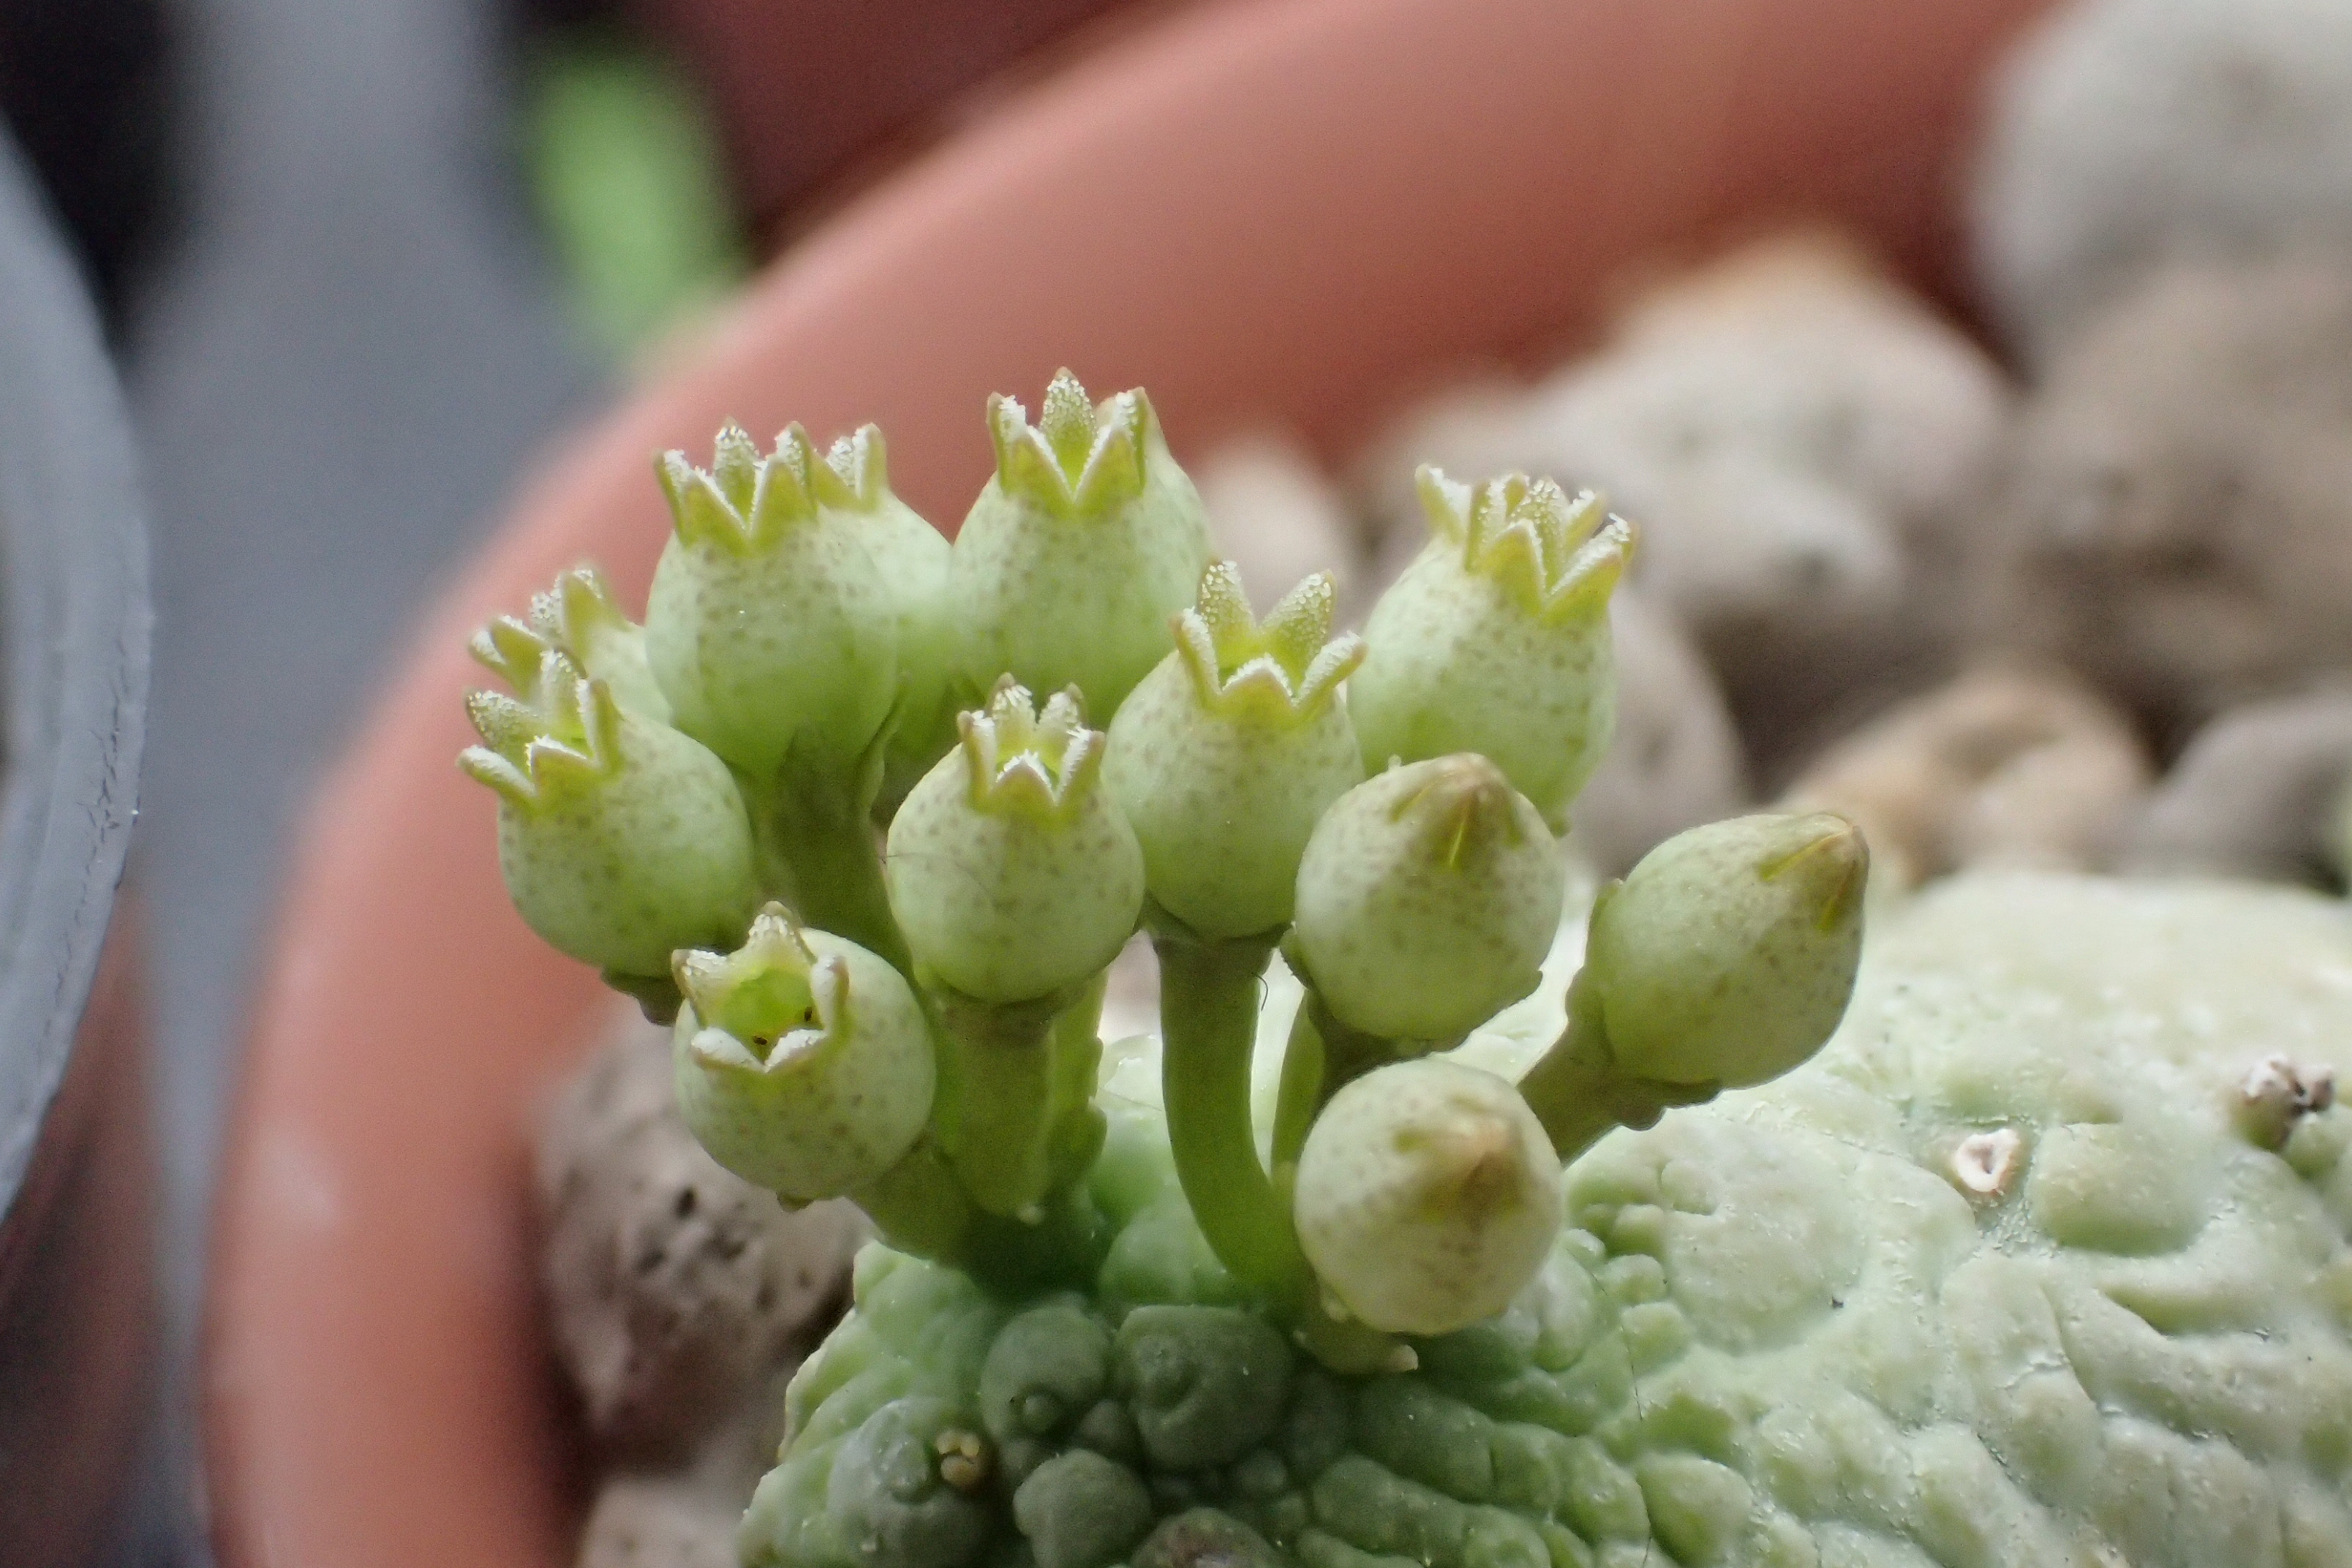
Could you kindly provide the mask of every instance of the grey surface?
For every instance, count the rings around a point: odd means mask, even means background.
[[[180,1370],[131,1561],[201,1562],[187,1502],[194,1478],[186,1352],[199,1299],[206,1194],[257,954],[305,792],[358,723],[423,602],[476,543],[538,443],[593,401],[599,374],[572,348],[520,209],[490,7],[475,0],[187,0],[194,130],[181,241],[131,333],[128,374],[152,499],[160,623],[145,812],[133,869],[152,915],[151,987],[166,1184],[166,1297]]]
[[[148,687],[151,617],[145,536],[121,395],[79,279],[11,142],[0,133],[0,297],[11,306],[0,317],[0,584],[5,739],[0,755],[0,1216],[5,1216],[26,1177],[68,1059],[108,926],[134,818]]]

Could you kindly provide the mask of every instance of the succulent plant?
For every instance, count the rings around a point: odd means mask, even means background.
[[[1582,1234],[1564,1230],[1563,1169],[1606,1131],[1796,1067],[1834,1029],[1853,983],[1864,878],[1858,837],[1837,818],[1746,818],[1670,839],[1598,903],[1584,973],[1545,980],[1571,882],[1556,833],[1610,728],[1609,600],[1632,529],[1543,479],[1423,480],[1437,538],[1357,637],[1331,636],[1332,583],[1311,576],[1257,620],[1231,564],[1210,563],[1200,505],[1139,390],[1096,402],[1065,372],[1034,425],[1007,398],[989,405],[998,465],[950,550],[889,493],[872,426],[820,454],[796,426],[764,457],[730,425],[707,473],[672,453],[659,469],[676,521],[640,632],[590,571],[476,640],[515,696],[477,694],[467,769],[499,791],[503,862],[517,905],[537,930],[675,1022],[676,1084],[684,1118],[720,1163],[793,1204],[845,1194],[881,1233],[856,1267],[855,1310],[793,1384],[787,1442],[744,1520],[745,1562],[804,1568],[1199,1568],[1199,1564],[1591,1563],[1643,1531],[1645,1489],[1590,1437],[1627,1373],[1570,1354],[1601,1332]],[[1099,1019],[1108,964],[1141,932],[1159,960],[1160,1038],[1104,1045]],[[1469,1060],[1497,1014],[1558,1004],[1562,1022],[1533,1067]],[[1663,1456],[1655,1536],[1725,1513],[1716,1482]],[[1253,1115],[1255,1064],[1280,1057],[1272,1124]],[[2252,1115],[2290,1131],[2303,1110],[2269,1089]],[[1283,964],[1305,992],[1275,1023]]]

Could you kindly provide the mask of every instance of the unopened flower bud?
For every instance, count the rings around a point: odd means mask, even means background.
[[[1261,626],[1252,615],[1235,566],[1221,562],[1202,576],[1197,605],[1178,617],[1176,649],[1130,694],[1110,726],[1104,782],[1137,835],[1144,855],[1149,889],[1159,903],[1204,938],[1226,938],[1273,930],[1291,919],[1300,858],[1325,809],[1363,778],[1360,757],[1338,688],[1363,658],[1361,642],[1351,635],[1328,641],[1335,592],[1328,575],[1310,576],[1276,606]]]
[[[529,686],[529,702],[482,690],[470,694],[467,710],[484,742],[462,752],[459,766],[499,795],[499,852],[507,886],[523,919],[553,947],[623,977],[644,980],[667,975],[674,949],[734,942],[756,902],[751,834],[744,806],[726,765],[699,742],[622,707],[606,681],[588,679],[566,655],[550,648]]]
[[[870,423],[835,441],[821,460],[810,450],[797,458],[820,507],[855,521],[859,537],[878,568],[879,580],[897,618],[898,712],[887,754],[885,796],[895,804],[954,744],[956,710],[951,688],[959,631],[948,584],[952,549],[946,538],[889,489],[883,433]],[[798,426],[786,432],[785,443],[806,443]]]
[[[743,947],[731,954],[704,951],[678,952],[673,972],[683,999],[673,1034],[676,1088],[683,1119],[716,1161],[740,1176],[797,1204],[839,1195],[887,1172],[912,1146],[927,1121],[934,1091],[934,1058],[923,1015],[907,982],[885,961],[845,939],[800,927],[781,905],[770,904],[753,921]]]
[[[1350,712],[1369,768],[1465,751],[1487,755],[1557,830],[1565,828],[1569,806],[1607,749],[1614,720],[1614,666],[1606,605],[1633,549],[1633,530],[1589,491],[1571,500],[1553,482],[1516,474],[1466,488],[1425,467],[1419,480],[1433,534],[1430,543],[1376,605],[1363,631],[1370,656],[1349,687]]]
[[[961,673],[970,689],[986,692],[1005,673],[1035,691],[1077,686],[1090,712],[1108,717],[1171,647],[1170,617],[1189,605],[1211,553],[1204,513],[1192,484],[1169,452],[1149,398],[1138,388],[1094,403],[1066,369],[1055,378],[1034,426],[1018,402],[992,396],[988,416],[998,466],[957,534],[950,571],[952,598],[962,624]]]
[[[897,612],[856,521],[819,505],[812,488],[818,468],[804,437],[793,433],[765,458],[740,426],[721,430],[711,470],[696,469],[678,451],[664,455],[657,471],[676,521],[649,592],[646,631],[650,665],[678,725],[760,783],[772,779],[789,750],[829,759],[855,759],[877,735],[897,695]]]
[[[1133,832],[1099,785],[1105,736],[1085,727],[1075,692],[1057,693],[1038,711],[1026,690],[1009,682],[999,689],[985,711],[962,714],[960,743],[918,784],[890,825],[884,867],[889,898],[916,961],[950,988],[984,1003],[1007,1003],[1043,998],[1101,972],[1135,929],[1144,891],[1143,860]]]
[[[1385,1039],[1455,1040],[1533,989],[1557,931],[1567,882],[1564,858],[1537,809],[1484,756],[1459,754],[1395,767],[1349,791],[1329,808],[1313,833],[1299,868],[1293,933],[1307,975],[1339,1021]]]
[[[1860,957],[1868,852],[1860,831],[1843,816],[1814,815],[1753,815],[1690,829],[1653,849],[1622,883],[1605,890],[1592,911],[1585,967],[1578,984],[1591,986],[1614,1065],[1626,1078],[1669,1084],[1738,1089],[1763,1083],[1801,1064],[1829,1038],[1846,1010]]]
[[[1564,1211],[1559,1165],[1541,1125],[1509,1081],[1437,1057],[1384,1065],[1341,1089],[1314,1122],[1298,1165],[1294,1205],[1301,1247],[1328,1292],[1347,1313],[1380,1331],[1431,1335],[1453,1332],[1501,1312],[1538,1273],[1560,1228]]]

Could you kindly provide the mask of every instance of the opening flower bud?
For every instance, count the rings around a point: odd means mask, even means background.
[[[677,1093],[683,1118],[714,1159],[737,1174],[796,1204],[838,1195],[887,1172],[911,1148],[928,1120],[934,1090],[933,1052],[922,1013],[906,981],[886,962],[846,940],[800,927],[782,906],[772,903],[754,921],[743,948],[731,954],[703,951],[678,952],[673,972],[683,999],[673,1036]]]
[[[677,948],[735,941],[756,902],[751,833],[744,807],[726,764],[694,740],[623,708],[606,681],[588,679],[565,653],[549,648],[530,683],[528,702],[482,690],[468,696],[467,710],[483,742],[461,753],[460,768],[498,793],[499,861],[509,893],[527,923],[555,948],[621,976],[641,979],[666,975]]]
[[[982,711],[961,715],[961,743],[918,784],[890,825],[884,868],[889,897],[916,962],[955,991],[985,1003],[1009,1003],[1045,997],[1104,970],[1135,928],[1144,893],[1144,863],[1133,832],[1099,785],[1105,736],[1084,726],[1078,695],[1063,691],[1037,710],[1028,691],[1007,681]]]
[[[537,677],[546,652],[561,651],[586,676],[607,682],[621,708],[640,718],[667,723],[672,716],[647,664],[643,628],[626,618],[602,572],[585,563],[562,574],[550,590],[534,595],[527,619],[502,616],[478,633],[468,645],[471,654],[528,701],[539,701]]]
[[[1566,885],[1565,860],[1540,815],[1488,759],[1466,752],[1395,767],[1351,790],[1330,807],[1314,831],[1299,867],[1293,936],[1308,976],[1334,1015],[1355,1029],[1388,1039],[1454,1040],[1534,988],[1558,927]]]
[[[1095,403],[1066,369],[1055,377],[1035,426],[1018,401],[992,396],[988,416],[997,466],[957,535],[950,569],[951,596],[961,622],[961,671],[969,689],[985,692],[1005,673],[1036,691],[1078,687],[1090,711],[1109,716],[1171,648],[1170,617],[1188,605],[1211,553],[1205,517],[1192,482],[1170,454],[1148,396],[1139,388]]]
[[[1111,723],[1104,783],[1138,836],[1152,897],[1201,936],[1221,938],[1270,931],[1292,918],[1299,861],[1324,810],[1363,778],[1362,762],[1338,688],[1364,658],[1360,640],[1349,634],[1328,641],[1335,597],[1331,578],[1322,574],[1302,582],[1259,623],[1250,610],[1236,567],[1219,562],[1202,577],[1197,605],[1176,618],[1177,647],[1130,695]]]
[[[645,626],[649,663],[679,727],[763,784],[774,777],[786,753],[797,746],[821,758],[855,758],[877,736],[897,695],[897,611],[856,521],[817,503],[817,474],[827,469],[795,429],[765,458],[743,429],[731,424],[720,431],[712,468],[698,469],[678,451],[664,455],[657,470],[676,522],[654,576]]]
[[[956,706],[951,687],[958,633],[949,586],[951,547],[944,536],[889,489],[885,442],[879,428],[870,423],[836,440],[820,460],[812,448],[797,455],[794,464],[807,473],[818,505],[854,521],[860,539],[872,557],[897,622],[897,715],[887,754],[884,799],[895,805],[954,742]],[[796,426],[787,432],[783,442],[806,447],[806,435]]]
[[[1848,1004],[1861,952],[1869,853],[1860,831],[1843,816],[1815,814],[1749,816],[1687,830],[1656,847],[1594,906],[1581,986],[1591,986],[1616,1068],[1629,1078],[1681,1085],[1754,1086],[1783,1074],[1809,1058],[1833,1033]]]
[[[1542,1127],[1509,1082],[1490,1073],[1432,1057],[1384,1066],[1342,1088],[1317,1120],[1301,1154],[1294,1207],[1301,1247],[1326,1289],[1349,1315],[1381,1331],[1426,1335],[1449,1334],[1505,1309],[1541,1268],[1563,1223],[1560,1167]]]
[[[1633,548],[1633,530],[1589,490],[1570,500],[1554,482],[1515,474],[1467,488],[1426,467],[1418,479],[1433,536],[1430,543],[1376,605],[1363,631],[1370,656],[1349,687],[1350,712],[1368,767],[1470,751],[1490,757],[1556,831],[1565,829],[1569,805],[1598,763],[1614,728],[1614,669],[1606,605]]]

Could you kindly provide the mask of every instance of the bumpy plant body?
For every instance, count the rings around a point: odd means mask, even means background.
[[[524,916],[674,1025],[680,1108],[715,1157],[790,1204],[849,1195],[882,1233],[857,1268],[855,1310],[793,1383],[786,1444],[744,1520],[745,1562],[798,1568],[1205,1568],[1209,1564],[1559,1566],[1671,1550],[1680,1562],[1794,1562],[1808,1515],[1698,1440],[1736,1419],[1691,1402],[1645,1409],[1636,1382],[1689,1346],[1658,1258],[1620,1259],[1641,1224],[1585,1225],[1574,1194],[1602,1135],[1796,1068],[1836,1028],[1859,964],[1864,847],[1836,818],[1743,818],[1670,842],[1598,901],[1574,982],[1557,962],[1571,878],[1555,836],[1610,727],[1607,604],[1632,529],[1542,479],[1426,480],[1436,541],[1357,637],[1333,634],[1330,581],[1310,577],[1258,622],[1139,390],[1095,402],[1065,372],[1034,426],[1009,399],[989,407],[999,465],[950,549],[890,494],[870,426],[823,455],[796,426],[766,456],[730,425],[708,472],[672,453],[659,468],[677,523],[639,632],[586,572],[476,642],[515,694],[473,699],[483,740],[463,764],[499,792],[503,868]],[[1159,1037],[1105,1047],[1099,1023],[1108,964],[1141,935],[1160,964]],[[1531,1047],[1505,1064],[1479,1043],[1528,1009],[1550,1010]],[[2271,1092],[2260,1110],[2278,1140],[2309,1104]],[[1769,1206],[1729,1205],[1769,1238]]]

